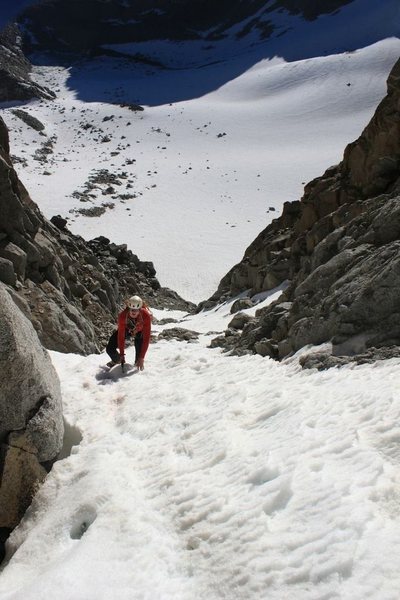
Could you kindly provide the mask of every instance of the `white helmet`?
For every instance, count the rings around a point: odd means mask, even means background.
[[[139,296],[135,295],[126,300],[126,307],[133,310],[137,310],[141,309],[143,305],[143,301]]]

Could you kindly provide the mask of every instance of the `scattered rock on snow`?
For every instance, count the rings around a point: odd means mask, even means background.
[[[37,131],[43,131],[45,128],[44,124],[38,119],[32,115],[30,115],[27,111],[20,109],[13,109],[11,112],[19,118],[29,126]]]
[[[175,328],[166,329],[157,336],[159,340],[163,339],[168,340],[175,339],[179,341],[192,342],[197,340],[200,334],[198,332],[178,327],[173,327]]]
[[[249,298],[241,298],[233,302],[233,303],[230,310],[231,314],[233,314],[240,311],[248,309],[253,307],[254,305],[251,299]]]

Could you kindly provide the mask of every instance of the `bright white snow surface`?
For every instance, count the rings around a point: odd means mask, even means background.
[[[173,313],[181,326],[201,332],[198,342],[160,341],[149,346],[145,372],[105,372],[106,356],[51,355],[61,380],[67,433],[63,459],[56,463],[8,545],[8,561],[0,577],[0,600],[317,600],[398,600],[400,585],[400,408],[399,359],[320,372],[300,370],[298,355],[279,363],[258,356],[230,357],[207,347],[213,336],[225,329],[231,317],[228,304],[192,317]],[[304,184],[341,159],[344,146],[358,136],[386,91],[386,78],[400,51],[400,41],[393,37],[353,52],[285,62],[278,51],[275,59],[249,61],[249,54],[200,69],[165,70],[102,59],[66,68],[36,67],[35,76],[41,83],[57,83],[58,97],[54,102],[34,102],[22,107],[45,124],[45,136],[33,130],[4,107],[2,113],[11,130],[12,151],[21,177],[44,214],[70,216],[69,228],[87,238],[103,234],[118,243],[124,243],[143,260],[154,260],[160,282],[194,301],[206,298],[256,235],[281,211],[283,202],[300,198]],[[91,174],[100,168],[118,174],[121,185],[112,193],[99,183],[84,205],[72,193],[83,190]],[[378,3],[358,0],[347,8],[368,6],[366,21],[352,20],[358,33],[382,29],[371,17]],[[397,27],[398,1],[386,0],[377,12],[387,11],[387,35]],[[84,217],[74,211],[107,203],[116,205],[97,218]],[[135,101],[146,105],[144,113],[135,113],[117,104]],[[279,290],[258,299],[263,306],[279,296]],[[132,347],[127,352],[128,363],[134,362]],[[50,150],[45,163],[35,160]]]
[[[320,373],[314,370],[302,371],[296,356],[280,364],[257,356],[229,357],[206,347],[212,336],[203,333],[197,342],[160,341],[150,346],[144,372],[121,375],[118,366],[108,375],[103,369],[106,357],[51,354],[61,379],[68,438],[75,444],[70,455],[55,464],[23,520],[11,537],[9,551],[14,554],[0,577],[0,598],[6,600],[202,600],[398,600],[400,584],[400,392],[398,359],[362,366],[349,366]],[[201,331],[222,330],[230,317],[229,304],[212,311],[180,320],[180,325]],[[133,347],[127,350],[128,364],[133,362]]]
[[[17,171],[33,198],[48,218],[56,214],[68,217],[70,229],[88,239],[104,234],[115,243],[125,243],[140,259],[153,261],[161,284],[172,288],[185,298],[197,302],[210,296],[228,270],[241,259],[247,246],[281,211],[284,202],[300,199],[305,183],[340,161],[346,144],[356,139],[371,117],[378,103],[386,93],[387,76],[400,53],[400,40],[394,36],[357,51],[286,62],[283,58],[259,59],[260,48],[201,68],[165,69],[102,58],[67,68],[42,66],[35,69],[35,79],[58,92],[55,101],[36,101],[21,107],[45,124],[45,132],[37,132],[4,107],[1,113],[11,131],[11,145]],[[83,192],[90,176],[102,168],[119,176],[119,185],[96,184],[88,202],[81,202],[73,192]],[[105,213],[97,217],[83,216],[75,211],[105,205]],[[133,101],[146,104],[144,112],[134,112],[119,104]]]

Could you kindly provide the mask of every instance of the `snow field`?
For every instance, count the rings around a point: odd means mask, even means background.
[[[44,598],[56,588],[58,600],[125,599],[155,599],[306,600],[382,598],[396,600],[398,592],[399,527],[398,522],[400,431],[396,425],[400,416],[399,360],[324,372],[302,371],[295,357],[281,364],[256,356],[228,357],[206,347],[211,337],[202,334],[198,343],[163,341],[150,345],[145,371],[119,378],[117,370],[104,374],[105,356],[82,357],[51,353],[62,382],[65,417],[72,431],[78,430],[83,438],[68,457],[56,463],[19,528],[12,534],[11,543],[16,552],[0,578],[0,595],[4,600]],[[228,307],[221,307],[210,319],[223,319]],[[193,329],[189,317],[181,325]],[[133,361],[132,348],[127,353],[128,363]]]
[[[399,54],[400,40],[392,38],[355,52],[285,63],[282,59],[261,60],[217,89],[200,97],[170,104],[146,106],[144,112],[133,112],[118,105],[122,101],[138,101],[151,91],[174,89],[174,77],[187,95],[199,76],[199,70],[148,72],[143,68],[102,59],[67,70],[59,67],[37,67],[35,77],[41,83],[59,91],[57,100],[30,103],[25,109],[44,123],[46,137],[30,128],[7,109],[2,110],[11,131],[12,153],[27,164],[15,162],[16,170],[47,218],[57,214],[68,217],[70,229],[88,239],[104,234],[116,243],[125,243],[140,259],[154,262],[160,282],[195,302],[205,299],[215,291],[221,278],[243,255],[245,249],[265,226],[280,214],[284,202],[301,198],[304,184],[341,159],[345,145],[359,135],[386,91],[387,75]],[[113,193],[106,186],[97,183],[86,203],[72,195],[83,191],[90,176],[100,169],[105,169],[121,178]],[[212,79],[243,59],[237,57],[200,70]],[[77,210],[104,205],[114,204],[98,217],[82,216]],[[53,139],[52,151],[42,163],[37,160],[37,152],[48,139]],[[78,99],[89,92],[104,102]]]
[[[184,327],[201,332],[198,343],[163,341],[150,345],[144,373],[105,373],[106,355],[83,357],[51,353],[61,381],[67,431],[64,458],[55,464],[19,527],[12,533],[0,579],[0,600],[204,600],[399,600],[400,400],[399,359],[358,367],[353,365],[320,373],[300,370],[297,355],[279,364],[259,356],[229,357],[207,347],[212,337],[225,329],[231,318],[229,304],[191,317],[169,312]],[[45,124],[45,136],[32,130],[4,105],[1,112],[10,128],[12,150],[19,175],[46,216],[68,215],[70,229],[88,239],[103,234],[116,243],[124,243],[143,260],[153,260],[159,280],[192,301],[202,300],[215,291],[219,281],[257,235],[281,210],[284,201],[300,199],[304,184],[341,159],[345,145],[360,134],[386,91],[386,77],[399,55],[400,43],[397,37],[374,43],[378,37],[394,35],[400,9],[397,0],[356,0],[336,14],[310,23],[288,22],[286,14],[273,15],[294,29],[268,45],[269,61],[259,45],[233,53],[233,46],[221,44],[219,62],[201,69],[162,70],[103,59],[69,67],[36,67],[36,80],[57,90],[57,100],[20,106]],[[90,176],[101,168],[119,177],[113,194],[98,182],[83,203],[73,193],[84,191]],[[177,45],[169,45],[171,67],[204,64],[197,46],[179,46],[182,65],[176,65]],[[114,202],[100,217],[88,218],[75,211]],[[350,34],[362,50],[337,54],[349,46],[349,22],[356,24]],[[145,111],[138,114],[119,104],[132,101],[145,105]],[[258,298],[265,304],[279,297],[279,289]],[[165,55],[167,48],[152,44],[141,49]],[[52,147],[46,161],[38,160],[46,148]],[[133,348],[127,350],[127,361],[133,363]]]

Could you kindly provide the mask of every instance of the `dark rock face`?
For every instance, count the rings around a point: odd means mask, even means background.
[[[194,331],[179,327],[173,327],[175,328],[166,329],[158,335],[158,340],[168,340],[175,339],[179,341],[186,342],[192,342],[197,340],[200,334]]]
[[[55,94],[49,90],[31,81],[30,76],[31,65],[24,55],[21,49],[21,37],[15,25],[10,25],[0,32],[0,102],[27,100],[34,98],[45,98],[50,99],[55,97]]]
[[[104,237],[87,243],[83,239],[68,232],[62,219],[56,217],[53,224],[44,218],[17,177],[9,159],[8,134],[4,122],[0,119],[0,281],[7,284],[16,303],[33,324],[42,343],[49,349],[65,352],[86,353],[95,352],[104,347],[124,298],[139,293],[152,307],[169,307],[189,311],[195,307],[180,298],[176,293],[160,286],[152,263],[142,262],[124,245],[114,245]]]
[[[249,289],[249,295],[272,289],[286,280],[291,283],[278,301],[257,313],[255,321],[246,325],[240,337],[232,338],[230,345],[224,340],[223,347],[238,353],[255,352],[281,358],[306,345],[332,341],[335,354],[353,354],[362,352],[367,348],[400,345],[400,61],[397,61],[388,79],[388,93],[377,109],[371,121],[358,139],[346,148],[342,162],[308,184],[301,202],[285,204],[282,215],[266,228],[248,248],[242,261],[223,278],[215,295],[200,309]]]
[[[353,0],[348,0],[343,2],[339,0],[327,0],[323,2],[319,2],[314,0],[303,0],[299,2],[298,0],[276,0],[270,9],[286,9],[290,14],[301,15],[308,20],[313,20],[322,14],[327,14],[335,11],[345,5],[350,3]]]
[[[62,447],[63,431],[61,392],[58,378],[47,352],[43,349],[31,324],[14,303],[5,286],[0,283],[0,481],[0,529],[9,531],[17,525],[31,501],[36,485],[46,477],[45,465],[55,459]]]
[[[275,10],[286,10],[290,13],[302,15],[306,19],[315,19],[318,15],[329,13],[349,3],[352,0],[304,0],[300,2],[291,0],[277,0],[272,4],[263,0],[220,0],[216,2],[209,0],[172,0],[167,3],[162,0],[114,0],[110,2],[98,0],[50,0],[44,3],[38,3],[29,8],[21,15],[20,22],[34,37],[35,42],[31,49],[71,52],[83,51],[96,52],[102,44],[122,43],[155,39],[183,40],[192,39],[217,40],[226,36],[229,28],[243,22],[243,27],[238,29],[236,36],[241,37],[253,31],[258,32],[260,38],[267,37],[272,33],[273,27],[268,18],[270,13]]]

